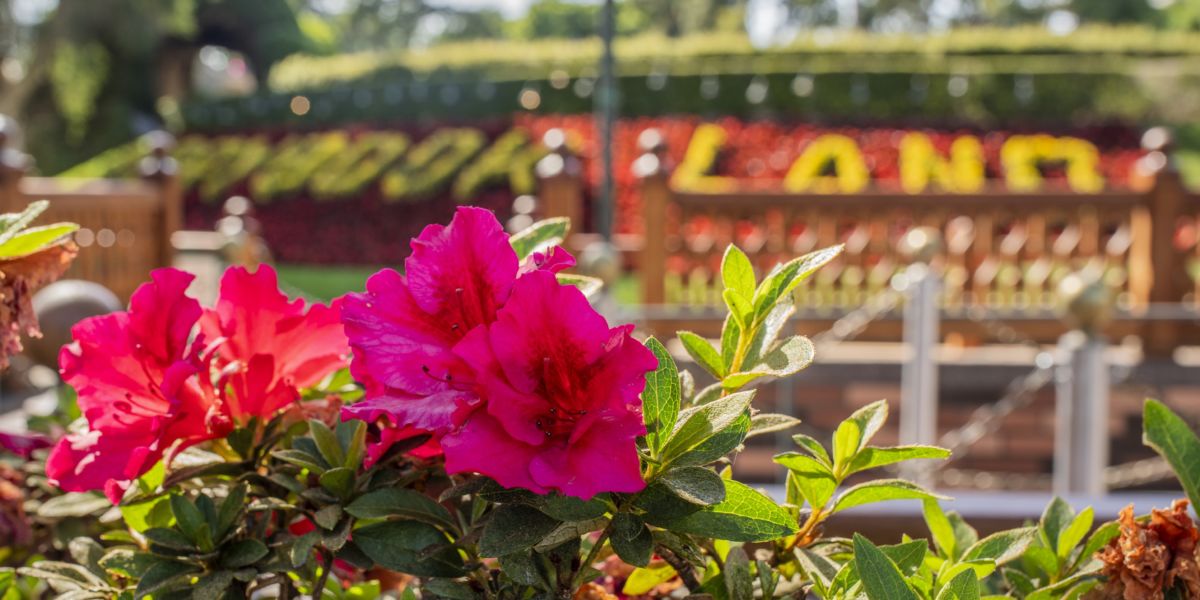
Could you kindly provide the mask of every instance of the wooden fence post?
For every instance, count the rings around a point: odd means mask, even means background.
[[[9,117],[0,114],[0,213],[7,212],[20,212],[25,207],[20,190],[20,182],[30,166],[30,158],[17,147],[16,140],[20,138],[17,124]]]
[[[584,202],[581,161],[567,148],[565,133],[560,129],[551,129],[543,137],[543,142],[551,152],[536,164],[536,173],[539,181],[538,218],[567,217],[570,221],[571,227],[570,236],[564,245],[569,249],[577,250],[569,239],[582,230],[584,223]]]
[[[652,305],[665,303],[665,286],[666,264],[668,255],[666,242],[667,228],[667,207],[671,201],[672,193],[669,184],[669,169],[666,164],[665,141],[657,130],[649,129],[641,133],[638,141],[642,154],[633,164],[634,174],[639,178],[643,217],[643,242],[637,265],[640,275],[643,304]]]
[[[169,155],[175,144],[174,136],[162,131],[147,133],[150,149],[150,153],[139,163],[139,171],[142,177],[153,184],[156,188],[160,204],[159,209],[159,221],[161,229],[161,236],[157,253],[157,264],[161,267],[172,266],[174,258],[174,250],[171,239],[173,234],[183,227],[183,207],[182,190],[178,179],[179,169],[177,161]]]
[[[1149,152],[1140,162],[1153,176],[1153,183],[1147,194],[1147,205],[1150,213],[1152,233],[1150,251],[1153,274],[1149,298],[1151,304],[1179,304],[1183,299],[1186,288],[1184,284],[1185,268],[1182,257],[1175,247],[1175,235],[1186,199],[1186,190],[1170,154],[1172,141],[1169,132],[1163,128],[1152,128],[1143,138],[1143,144]],[[1152,320],[1147,323],[1143,342],[1147,355],[1168,356],[1177,348],[1179,341],[1179,325],[1170,321]]]

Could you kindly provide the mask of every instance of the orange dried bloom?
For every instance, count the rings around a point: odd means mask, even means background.
[[[67,268],[78,251],[74,242],[65,241],[28,255],[0,261],[0,372],[8,367],[8,357],[22,351],[20,336],[40,337],[41,333],[31,302],[33,294],[42,287],[56,280]]]
[[[1175,501],[1169,510],[1153,509],[1148,523],[1139,523],[1134,517],[1132,504],[1122,510],[1119,516],[1120,535],[1096,555],[1104,564],[1102,571],[1108,578],[1107,585],[1089,597],[1095,600],[1163,600],[1166,591],[1180,584],[1186,598],[1200,598],[1200,573],[1196,553],[1200,532],[1187,512],[1188,502],[1182,499]]]

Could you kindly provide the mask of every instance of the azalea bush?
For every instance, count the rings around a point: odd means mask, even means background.
[[[43,432],[5,441],[21,458],[0,464],[0,557],[0,599],[35,598],[409,598],[490,599],[658,597],[972,600],[989,596],[1036,599],[1197,597],[1196,531],[1184,501],[1145,520],[1124,513],[1120,522],[1095,528],[1094,515],[1055,499],[1037,525],[981,536],[929,489],[885,474],[904,461],[945,459],[948,451],[930,446],[879,447],[870,443],[887,418],[887,403],[873,403],[850,415],[827,441],[797,433],[794,448],[775,457],[788,472],[785,498],[772,498],[732,478],[730,465],[747,438],[792,429],[797,420],[753,408],[755,385],[797,373],[814,358],[810,341],[785,334],[797,285],[841,251],[835,247],[785,262],[758,278],[745,254],[731,246],[721,265],[729,316],[716,343],[685,331],[668,344],[606,321],[587,300],[599,282],[567,272],[575,260],[559,246],[568,225],[562,220],[544,221],[510,238],[489,211],[464,206],[447,225],[430,225],[415,239],[403,272],[385,268],[357,292],[326,305],[287,299],[270,268],[227,270],[215,305],[206,308],[185,294],[193,276],[174,269],[157,270],[133,296],[128,310],[81,321],[59,359],[65,385],[61,410],[34,427]],[[922,502],[929,535],[888,544],[826,536],[828,518],[855,507],[897,499]],[[1148,440],[1172,459],[1193,501],[1200,489],[1200,441],[1169,409],[1147,404]],[[671,350],[685,351],[704,372],[679,370]]]

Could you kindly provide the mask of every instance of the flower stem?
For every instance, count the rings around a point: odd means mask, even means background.
[[[582,579],[587,572],[588,568],[594,563],[601,550],[607,541],[611,533],[612,526],[611,522],[606,526],[589,551],[582,563],[572,582],[572,592],[579,587],[583,583]]]

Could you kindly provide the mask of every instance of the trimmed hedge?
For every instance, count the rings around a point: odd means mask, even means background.
[[[1200,118],[1200,109],[1171,101],[1182,93],[1200,89],[1200,62],[1177,60],[1200,54],[1200,34],[1159,32],[1138,28],[1084,28],[1069,36],[1054,37],[1039,29],[974,29],[924,37],[848,34],[812,35],[786,48],[758,51],[738,35],[716,34],[670,40],[652,36],[623,40],[618,45],[622,115],[698,114],[703,116],[776,117],[862,122],[863,116],[897,125],[939,123],[1092,122],[1112,119],[1142,123],[1183,122]],[[243,98],[194,102],[185,107],[185,118],[191,130],[215,131],[267,124],[286,124],[293,127],[326,126],[350,122],[410,122],[433,118],[465,121],[492,118],[523,110],[541,114],[590,112],[599,46],[595,40],[553,42],[477,42],[441,45],[421,52],[380,52],[324,57],[292,56],[271,72],[269,92]],[[288,103],[298,93],[309,97],[312,108],[306,115],[293,115]],[[1151,65],[1160,73],[1162,60],[1173,64],[1150,85],[1143,80]],[[534,91],[537,101],[521,106],[520,96]],[[1169,98],[1157,90],[1174,89]]]

